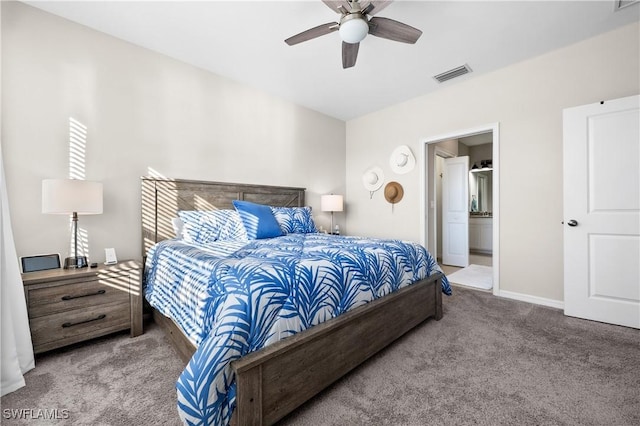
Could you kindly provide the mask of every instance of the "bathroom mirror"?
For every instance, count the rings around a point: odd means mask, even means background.
[[[480,215],[491,215],[492,209],[492,170],[483,170],[481,171],[473,171],[469,172],[470,207],[470,212]]]

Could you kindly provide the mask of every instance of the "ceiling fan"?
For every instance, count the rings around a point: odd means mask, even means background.
[[[376,17],[370,17],[383,9],[393,2],[392,0],[377,0],[363,1],[362,6],[358,0],[321,0],[330,8],[341,15],[339,22],[332,22],[321,25],[302,32],[287,39],[284,41],[290,46],[322,36],[338,30],[342,41],[342,58],[343,68],[349,68],[354,66],[356,61],[360,42],[369,34],[386,39],[412,44],[416,42],[421,35],[422,31],[403,23],[388,18]]]

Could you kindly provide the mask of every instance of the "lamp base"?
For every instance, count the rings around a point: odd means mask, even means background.
[[[80,256],[76,257],[69,257],[65,258],[64,265],[64,269],[76,269],[88,267],[88,263],[87,258],[86,256]]]

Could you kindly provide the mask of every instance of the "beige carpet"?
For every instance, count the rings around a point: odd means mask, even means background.
[[[493,288],[493,268],[490,266],[472,264],[447,276],[450,283],[458,284],[487,290]]]
[[[451,297],[444,297],[444,318],[440,321],[427,321],[284,419],[280,425],[391,425],[396,426],[449,425],[453,426],[480,425],[608,425],[623,426],[640,424],[640,355],[638,330],[566,317],[559,310],[496,297],[486,292],[456,286]],[[175,381],[182,369],[182,363],[159,328],[152,324],[143,335],[133,339],[122,333],[88,342],[37,357],[35,369],[26,374],[26,387],[1,398],[3,412],[2,425],[180,425],[176,407]],[[4,415],[6,409],[68,409],[69,419],[56,421],[7,419]]]
[[[3,411],[2,425],[76,425],[99,426],[124,425],[181,425],[176,408],[175,382],[183,367],[178,355],[170,346],[161,329],[152,322],[145,330],[145,334],[131,339],[128,333],[118,333],[36,356],[36,367],[25,375],[26,386],[0,399]],[[39,413],[44,414],[44,410],[57,410],[58,420],[49,420],[34,418],[7,418],[5,410],[36,410],[34,415],[27,411],[27,416],[35,417]]]

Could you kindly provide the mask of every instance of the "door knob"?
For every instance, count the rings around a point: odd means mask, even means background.
[[[578,222],[576,220],[572,219],[573,220],[569,220],[567,223],[569,226],[574,227],[578,225]]]

